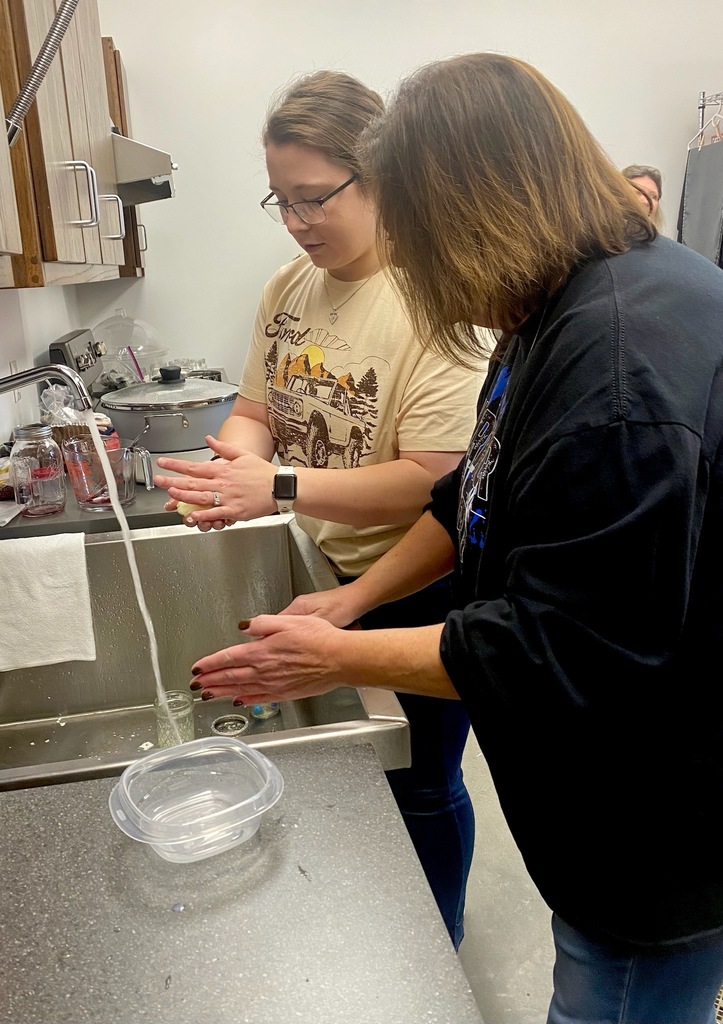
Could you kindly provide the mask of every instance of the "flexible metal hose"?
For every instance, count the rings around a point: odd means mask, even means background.
[[[6,118],[8,143],[11,147],[17,139],[22,123],[53,60],[80,0],[62,0],[48,33],[34,62],[29,75],[22,87]]]

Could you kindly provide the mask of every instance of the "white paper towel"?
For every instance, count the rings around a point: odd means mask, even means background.
[[[70,661],[93,661],[96,656],[83,532],[42,537],[0,540],[0,672]]]

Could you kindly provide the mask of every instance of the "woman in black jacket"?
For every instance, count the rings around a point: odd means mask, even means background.
[[[530,873],[552,910],[556,960],[550,1024],[614,1021],[629,1024],[709,1024],[723,973],[723,863],[713,822],[723,799],[723,692],[717,667],[723,640],[723,275],[712,263],[657,233],[623,175],[613,167],[570,104],[538,71],[518,60],[494,54],[473,54],[430,65],[410,77],[365,142],[364,167],[375,186],[390,263],[420,334],[434,348],[471,365],[478,356],[475,324],[500,330],[498,353],[480,398],[476,432],[461,466],[436,484],[431,505],[410,532],[358,581],[338,591],[300,597],[280,616],[253,619],[248,633],[262,639],[204,658],[193,668],[207,691],[239,694],[245,702],[305,696],[344,683],[462,698],[492,773],[503,811]],[[457,606],[439,626],[368,633],[338,629],[376,605],[417,589],[454,568]]]

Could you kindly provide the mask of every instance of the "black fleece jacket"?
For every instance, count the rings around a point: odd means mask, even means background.
[[[666,238],[619,255],[587,261],[513,342],[502,365],[489,376],[480,400],[480,418],[465,461],[435,486],[431,510],[457,544],[457,608],[446,620],[440,648],[444,665],[465,704],[495,782],[503,811],[533,879],[550,907],[575,927],[627,946],[647,947],[704,937],[723,928],[723,862],[717,822],[723,802],[723,318],[723,274],[712,263]]]

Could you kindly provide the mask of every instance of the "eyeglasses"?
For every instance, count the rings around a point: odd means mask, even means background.
[[[259,204],[275,222],[286,224],[290,211],[293,211],[300,220],[307,224],[317,224],[326,221],[326,214],[322,205],[339,193],[357,179],[357,174],[355,173],[338,187],[319,199],[290,203],[275,200],[273,191]]]

